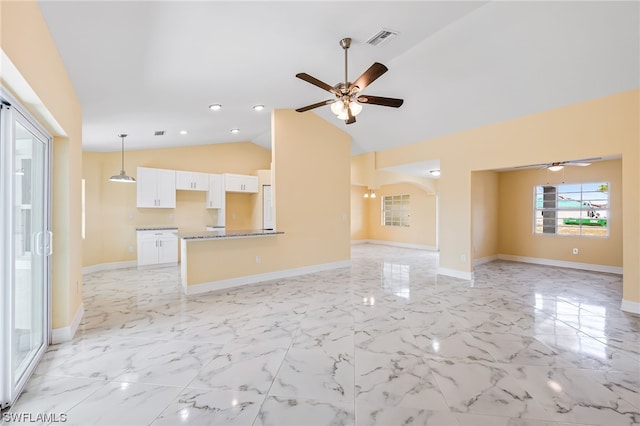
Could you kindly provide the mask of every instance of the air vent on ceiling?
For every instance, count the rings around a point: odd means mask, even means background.
[[[398,32],[394,31],[388,30],[383,29],[369,39],[366,43],[372,45],[376,46],[381,44],[386,41],[398,35]]]
[[[165,132],[164,130],[154,131],[154,136],[162,136],[166,133]]]

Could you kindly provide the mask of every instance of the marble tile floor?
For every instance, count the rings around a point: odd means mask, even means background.
[[[640,425],[640,318],[620,311],[621,276],[500,261],[477,266],[473,282],[436,275],[437,253],[376,245],[360,245],[352,247],[352,267],[199,295],[185,296],[180,293],[178,268],[132,269],[94,273],[85,277],[84,296],[85,315],[74,341],[51,346],[25,391],[10,411],[38,413],[65,413],[68,425],[428,425]]]

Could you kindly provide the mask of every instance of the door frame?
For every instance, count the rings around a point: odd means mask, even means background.
[[[0,210],[0,228],[6,236],[0,243],[0,267],[1,279],[4,285],[0,286],[0,304],[2,304],[2,318],[0,318],[0,367],[4,381],[0,385],[0,407],[4,408],[14,403],[30,378],[51,342],[52,328],[52,263],[51,250],[43,258],[44,289],[43,344],[36,353],[31,363],[14,387],[13,349],[15,344],[14,318],[15,305],[14,294],[15,280],[13,266],[15,262],[13,227],[14,219],[13,208],[5,208]],[[0,139],[10,143],[0,143],[0,198],[4,206],[13,206],[14,179],[14,155],[15,145],[14,141],[15,123],[19,122],[44,142],[44,168],[45,185],[44,190],[44,229],[47,242],[42,244],[52,247],[51,235],[52,229],[52,169],[53,139],[49,133],[4,87],[0,86],[0,103],[3,110],[8,109],[9,113],[1,112]]]

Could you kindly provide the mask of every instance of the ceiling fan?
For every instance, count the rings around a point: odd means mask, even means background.
[[[576,166],[583,167],[590,166],[591,162],[601,160],[603,159],[600,157],[595,157],[593,158],[589,158],[577,160],[564,161],[560,162],[545,163],[523,166],[519,166],[515,168],[535,168],[546,169],[552,171],[558,171],[562,170],[566,166]]]
[[[361,112],[363,104],[377,105],[398,108],[403,104],[403,99],[391,98],[360,94],[361,91],[374,81],[385,73],[388,69],[385,65],[376,62],[372,65],[356,80],[352,83],[348,81],[348,50],[351,44],[351,38],[344,38],[339,43],[345,53],[345,80],[333,86],[323,82],[306,73],[299,73],[295,76],[335,95],[335,99],[330,99],[296,109],[297,112],[304,112],[319,107],[331,104],[331,109],[338,119],[345,120],[346,124],[354,124],[356,120],[355,116]]]

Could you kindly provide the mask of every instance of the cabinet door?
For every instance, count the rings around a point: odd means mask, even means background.
[[[176,190],[193,190],[192,179],[192,173],[184,171],[176,171]]]
[[[256,176],[246,176],[245,175],[244,180],[243,192],[254,193],[258,193],[258,177]]]
[[[157,169],[157,189],[158,207],[165,208],[176,208],[176,172],[173,170],[169,170]]]
[[[137,201],[136,206],[140,208],[150,208],[157,207],[157,188],[156,169],[137,167],[137,181],[136,185],[137,189]]]
[[[225,174],[225,190],[228,192],[243,192],[244,180],[242,175]]]
[[[222,200],[223,196],[221,175],[213,174],[208,175],[209,181],[209,189],[207,193],[207,208],[218,209],[222,208]]]
[[[138,266],[153,265],[158,263],[158,241],[155,237],[150,238],[140,237],[139,235],[137,244],[138,248],[137,259]]]
[[[158,264],[171,263],[177,263],[178,259],[178,239],[176,235],[171,235],[167,233],[159,236],[158,243]]]
[[[202,191],[207,191],[209,188],[209,176],[207,173],[193,172],[192,175],[193,188],[191,189]]]

